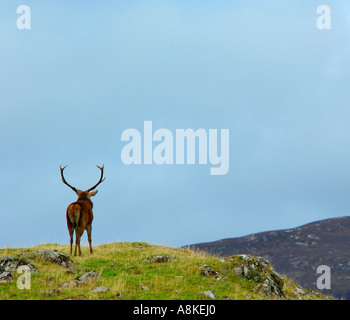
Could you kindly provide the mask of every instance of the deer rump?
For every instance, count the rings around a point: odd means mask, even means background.
[[[67,224],[70,231],[72,232],[75,230],[81,236],[84,231],[87,227],[91,227],[92,220],[93,220],[92,210],[92,205],[91,201],[87,200],[79,201],[73,203],[68,206],[67,211]],[[85,228],[82,227],[85,226]]]

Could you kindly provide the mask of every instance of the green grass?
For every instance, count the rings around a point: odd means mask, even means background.
[[[32,260],[39,274],[31,274],[31,289],[17,289],[17,280],[20,275],[12,271],[14,280],[6,283],[0,283],[0,299],[61,299],[70,298],[93,299],[121,299],[134,300],[138,299],[149,300],[178,300],[205,300],[210,299],[201,293],[210,290],[215,294],[217,299],[245,300],[250,299],[281,299],[281,297],[255,292],[256,282],[237,275],[234,271],[235,266],[234,259],[226,259],[223,263],[221,258],[211,256],[207,254],[186,249],[165,247],[137,242],[133,243],[115,243],[97,246],[93,247],[94,252],[91,256],[87,247],[82,247],[82,257],[72,257],[75,268],[80,271],[76,273],[67,272],[66,268],[38,258]],[[97,281],[78,287],[61,289],[58,294],[49,295],[47,291],[57,289],[60,284],[66,283],[87,271],[96,271],[102,274]],[[0,249],[0,257],[46,249],[69,253],[69,246],[51,244],[21,249]],[[307,294],[296,296],[295,291],[296,284],[286,278],[284,287],[286,295],[282,299],[327,299],[327,297],[313,291]],[[220,280],[202,275],[199,265],[205,264],[224,275],[224,279]],[[170,257],[170,261],[161,263],[147,262],[143,259],[159,255],[165,255]],[[91,289],[97,286],[104,286],[111,289],[104,293],[93,293]],[[149,288],[145,291],[142,286]]]

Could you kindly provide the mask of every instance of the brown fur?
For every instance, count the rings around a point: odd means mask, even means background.
[[[92,254],[91,238],[92,220],[93,222],[92,201],[88,199],[80,200],[80,196],[77,201],[69,205],[67,209],[66,215],[67,221],[67,225],[70,237],[70,251],[72,255],[73,235],[75,230],[76,236],[75,248],[74,255],[78,254],[77,253],[77,247],[79,250],[79,255],[81,255],[80,239],[85,229],[87,232],[90,251],[90,254]]]

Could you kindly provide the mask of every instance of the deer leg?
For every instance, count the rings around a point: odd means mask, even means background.
[[[83,255],[82,254],[81,251],[80,240],[80,236],[78,242],[79,256]]]
[[[76,231],[75,249],[74,251],[74,255],[75,257],[77,253],[78,239],[78,234]]]
[[[88,238],[89,246],[90,250],[90,254],[92,254],[93,250],[92,252],[91,240],[92,241],[91,237],[91,233],[92,229],[91,231],[92,227],[91,224],[90,225],[86,227]]]
[[[76,236],[75,247],[75,251],[74,255],[75,257],[77,253],[77,249],[79,249],[79,256],[81,256],[80,240],[82,233],[80,228],[76,228]]]
[[[67,224],[70,237],[70,253],[72,256],[72,251],[73,239],[74,229],[72,225],[69,221],[70,220],[67,220]]]
[[[72,252],[73,240],[73,235],[74,229],[73,232],[70,233],[70,253],[72,256]]]

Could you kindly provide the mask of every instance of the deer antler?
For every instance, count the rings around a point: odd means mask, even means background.
[[[97,184],[96,184],[92,187],[87,190],[89,192],[93,190],[101,183],[106,179],[104,177],[103,179],[104,165],[103,163],[102,167],[100,167],[97,165],[96,165],[101,171],[101,175],[99,180]]]
[[[69,165],[67,165],[62,168],[60,163],[59,168],[60,166],[61,176],[62,180],[64,184],[65,184],[69,187],[75,192],[77,192],[77,189],[68,184],[64,177],[63,173],[64,169]]]

